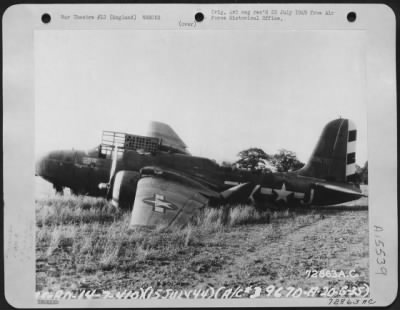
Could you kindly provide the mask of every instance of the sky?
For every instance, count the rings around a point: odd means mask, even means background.
[[[191,154],[223,161],[235,161],[240,151],[250,147],[258,147],[271,154],[282,148],[294,151],[302,162],[307,161],[325,124],[339,117],[353,119],[358,129],[356,162],[362,166],[367,159],[366,82],[364,37],[360,31],[278,31],[174,30],[157,31],[141,30],[41,30],[35,32],[35,136],[36,154],[55,149],[88,149],[100,143],[102,130],[111,130],[142,134],[149,119],[168,123],[187,145]]]

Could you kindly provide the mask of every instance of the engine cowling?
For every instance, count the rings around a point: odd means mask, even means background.
[[[114,179],[112,193],[112,203],[113,205],[122,209],[131,209],[135,198],[137,183],[140,177],[140,172],[122,170],[122,171],[117,172]]]

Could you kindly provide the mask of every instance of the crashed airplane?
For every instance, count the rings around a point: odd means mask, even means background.
[[[358,199],[364,196],[358,185],[353,183],[355,172],[355,152],[357,131],[352,121],[340,118],[329,122],[323,130],[316,146],[307,164],[298,171],[281,173],[262,173],[224,167],[209,159],[193,156],[187,151],[187,147],[170,126],[159,122],[152,122],[146,136],[141,136],[104,130],[102,142],[98,147],[88,152],[80,151],[52,151],[38,160],[35,173],[53,184],[56,191],[61,192],[64,187],[69,187],[73,193],[97,196],[106,195],[114,205],[124,208],[132,208],[131,226],[185,225],[193,215],[206,205],[217,205],[253,201],[258,205],[271,204],[278,206],[317,206],[337,204]]]

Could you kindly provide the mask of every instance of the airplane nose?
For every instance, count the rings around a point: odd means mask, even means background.
[[[44,176],[46,173],[46,163],[50,156],[50,153],[46,153],[38,157],[38,158],[35,164],[35,176]]]

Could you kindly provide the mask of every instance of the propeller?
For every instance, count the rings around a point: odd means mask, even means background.
[[[117,163],[118,147],[115,143],[114,147],[114,151],[112,155],[112,162],[110,172],[110,177],[108,183],[101,183],[98,185],[99,189],[103,190],[106,189],[107,191],[107,192],[106,196],[108,197],[110,193],[112,181],[114,177],[116,171]]]
[[[118,146],[116,145],[114,145],[114,150],[112,159],[112,163],[111,167],[110,174],[109,184],[111,184],[111,182],[114,176],[116,169],[117,164],[117,160]]]

